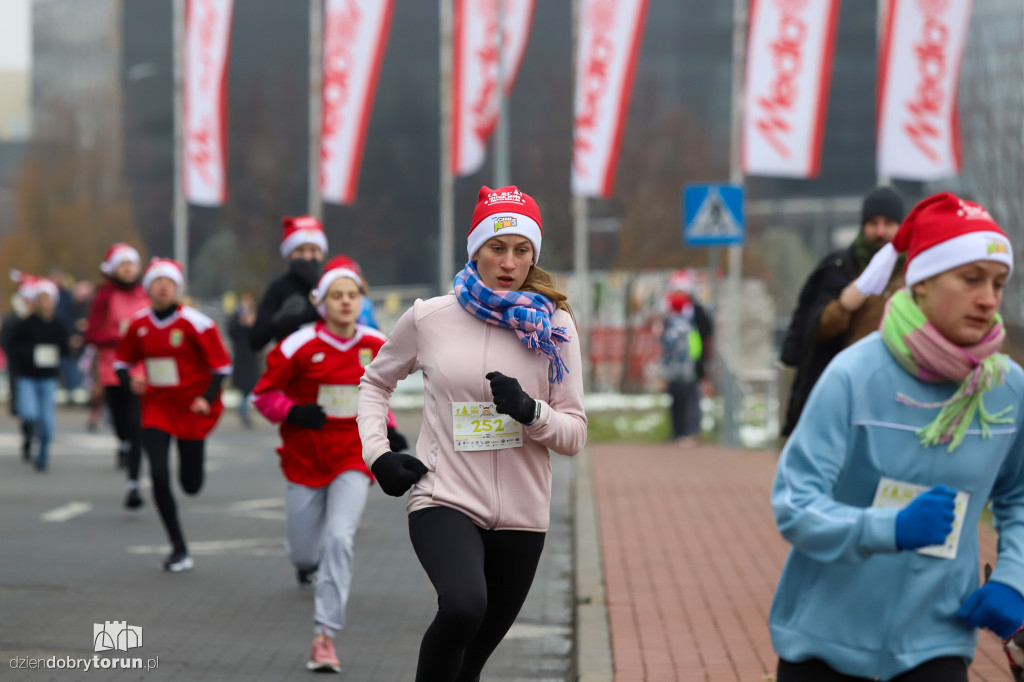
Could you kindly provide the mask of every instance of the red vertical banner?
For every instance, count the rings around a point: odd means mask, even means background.
[[[972,0],[890,0],[880,55],[880,73],[878,85],[877,158],[878,173],[882,176],[923,181],[942,179],[958,175],[961,167],[958,111],[959,78],[972,8]]]
[[[366,135],[372,109],[380,68],[386,48],[393,12],[393,0],[326,0],[324,14],[320,160],[320,193],[322,200],[343,205],[352,203],[356,196]]]
[[[819,170],[831,76],[833,52],[840,4],[839,0],[752,0],[750,6],[744,89],[741,163],[745,174],[805,178],[817,177]]]
[[[499,113],[499,87],[507,95],[511,93],[529,38],[535,4],[533,0],[477,0],[454,0],[453,66],[452,173],[457,176],[468,175],[480,169],[486,157],[486,145],[497,124]],[[504,66],[504,82],[499,84],[499,58]],[[504,29],[499,53],[499,36],[503,25]],[[503,7],[504,17],[498,14]]]
[[[215,206],[222,205],[226,197],[226,128],[227,106],[226,87],[233,6],[233,0],[187,0],[184,39],[183,118],[183,187],[186,200],[196,205]]]
[[[581,0],[578,14],[574,117],[574,137],[572,179],[572,191],[575,196],[611,197],[622,136],[625,124],[648,5],[647,0]]]

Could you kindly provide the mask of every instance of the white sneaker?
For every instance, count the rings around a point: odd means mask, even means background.
[[[166,558],[162,563],[162,569],[167,572],[181,572],[191,570],[194,566],[193,559],[187,554],[175,552]]]

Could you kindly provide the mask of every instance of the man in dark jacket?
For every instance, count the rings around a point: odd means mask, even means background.
[[[289,270],[270,284],[259,303],[255,322],[252,327],[249,338],[250,347],[254,350],[261,350],[271,341],[277,343],[304,325],[318,320],[319,316],[309,299],[309,294],[318,281],[327,248],[327,240],[320,221],[313,216],[283,217],[283,236],[280,248],[281,255],[288,260]]]
[[[782,346],[781,361],[796,369],[781,435],[788,436],[795,427],[812,388],[828,364],[840,351],[878,328],[887,298],[903,285],[903,267],[895,268],[885,292],[880,296],[865,296],[854,284],[877,251],[892,240],[904,216],[904,208],[902,198],[890,187],[878,187],[868,194],[862,204],[860,233],[851,245],[828,255],[816,266],[801,290],[796,308]]]
[[[257,382],[261,372],[262,353],[251,348],[250,338],[255,320],[255,307],[253,293],[246,291],[240,295],[237,308],[228,321],[228,332],[233,344],[233,361],[232,386],[242,394],[238,409],[239,418],[246,428],[253,428],[248,409],[249,405],[249,395]]]

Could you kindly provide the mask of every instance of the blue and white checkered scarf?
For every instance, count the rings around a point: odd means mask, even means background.
[[[528,348],[549,359],[549,382],[562,383],[568,370],[555,343],[564,343],[571,340],[565,327],[551,327],[551,317],[556,307],[551,300],[541,294],[519,291],[495,291],[486,286],[480,278],[474,262],[470,261],[463,270],[456,275],[454,281],[454,291],[460,303],[477,318],[493,325],[514,330],[522,343]]]

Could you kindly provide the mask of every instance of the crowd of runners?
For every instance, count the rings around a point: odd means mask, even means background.
[[[332,256],[321,222],[313,216],[285,217],[280,251],[288,267],[256,301],[244,302],[229,325],[233,355],[214,320],[187,303],[186,277],[179,263],[161,257],[144,264],[133,245],[113,244],[99,268],[106,279],[93,298],[84,329],[70,331],[57,313],[61,293],[51,279],[16,272],[22,316],[3,325],[3,347],[12,370],[12,404],[23,434],[22,457],[42,473],[50,468],[58,374],[74,348],[73,332],[95,353],[95,370],[118,441],[117,461],[127,474],[124,505],[130,514],[147,508],[138,480],[145,467],[170,550],[160,567],[169,574],[195,569],[173,491],[171,443],[176,440],[180,489],[193,497],[204,485],[206,441],[224,411],[221,395],[228,376],[267,349],[265,368],[234,382],[249,405],[278,427],[286,516],[284,544],[300,589],[314,590],[309,670],[340,672],[333,638],[345,627],[358,527],[371,489],[406,499],[410,544],[437,593],[437,613],[421,640],[416,679],[474,681],[511,627],[533,583],[550,521],[551,456],[579,453],[587,439],[580,343],[572,308],[553,276],[538,266],[543,238],[541,211],[531,197],[513,186],[480,190],[467,235],[467,261],[446,294],[413,303],[385,336],[377,327],[362,269],[344,254]],[[865,202],[865,225],[881,222],[850,251],[859,268],[817,303],[824,284],[808,284],[793,343],[842,345],[850,332],[822,334],[877,312],[875,330],[823,362],[802,390],[770,495],[779,529],[793,548],[778,583],[769,618],[779,682],[883,680],[965,682],[979,627],[1002,636],[1018,672],[1014,637],[1024,620],[1024,450],[1021,444],[1024,372],[1000,350],[1006,334],[998,310],[1014,265],[1012,241],[984,208],[946,192],[924,199],[908,215],[883,192]],[[689,278],[678,275],[666,288],[666,366],[676,368],[675,438],[688,449],[692,445],[711,325],[691,296]],[[423,420],[413,448],[389,408],[397,383],[418,370],[424,378]],[[979,577],[977,524],[987,508],[1000,535],[998,563],[984,582]],[[815,357],[805,344],[794,357]]]
[[[123,501],[127,513],[145,513],[139,478],[148,469],[154,503],[171,549],[159,566],[169,574],[195,569],[173,491],[172,440],[178,455],[178,482],[185,495],[196,496],[204,485],[206,441],[224,411],[221,395],[228,379],[244,397],[238,416],[248,424],[248,404],[279,427],[278,459],[285,480],[286,548],[299,588],[314,590],[313,637],[307,667],[316,671],[341,671],[333,640],[344,626],[352,574],[356,533],[371,487],[407,500],[412,544],[438,594],[438,613],[423,638],[417,680],[474,680],[515,620],[533,581],[549,522],[551,470],[549,452],[574,455],[587,440],[579,343],[572,312],[552,276],[537,266],[542,241],[541,212],[532,198],[513,187],[482,188],[467,238],[467,264],[447,294],[417,303],[400,318],[389,338],[379,331],[361,267],[345,254],[331,256],[322,223],[314,216],[284,217],[280,251],[287,270],[269,284],[258,303],[243,300],[223,332],[212,318],[188,304],[184,269],[174,259],[156,258],[145,264],[133,244],[112,244],[99,268],[103,277],[82,324],[73,327],[54,313],[62,295],[52,279],[16,272],[18,314],[3,324],[3,346],[11,378],[12,408],[23,434],[22,458],[42,473],[49,469],[61,363],[72,357],[74,332],[89,351],[94,379],[117,438],[115,462],[128,476]],[[390,411],[389,398],[397,381],[418,370],[424,371],[424,424],[413,450]]]

